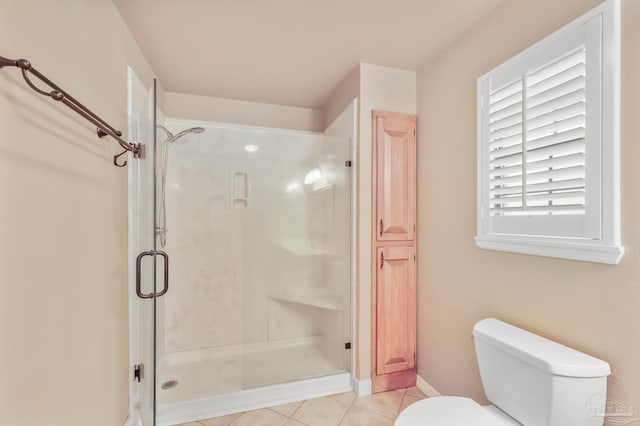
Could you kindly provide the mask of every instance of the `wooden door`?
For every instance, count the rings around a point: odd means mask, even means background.
[[[376,165],[373,170],[376,175],[376,236],[378,241],[413,241],[415,237],[416,187],[416,118],[412,115],[374,111],[373,115],[376,158]]]
[[[416,277],[415,248],[411,246],[378,247],[376,283],[376,337],[376,357],[375,374],[382,375],[415,369],[416,331]]]

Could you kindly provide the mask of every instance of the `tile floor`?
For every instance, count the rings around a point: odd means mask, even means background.
[[[334,395],[226,416],[182,424],[181,426],[392,426],[397,415],[408,405],[426,397],[416,386],[362,397],[358,397],[352,392]]]

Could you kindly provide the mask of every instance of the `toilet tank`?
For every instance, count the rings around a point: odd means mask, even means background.
[[[525,426],[602,426],[606,395],[606,384],[610,369],[608,363],[493,318],[488,318],[477,323],[473,330],[477,359],[483,386],[487,397],[493,404]]]

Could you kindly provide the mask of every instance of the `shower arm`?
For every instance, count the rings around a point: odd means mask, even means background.
[[[127,161],[119,162],[119,158],[128,152],[132,152],[135,158],[142,158],[143,153],[141,144],[129,143],[121,138],[122,132],[114,128],[101,118],[58,86],[34,68],[29,60],[23,59],[13,60],[0,56],[0,68],[11,66],[20,68],[24,79],[31,89],[40,94],[63,104],[90,122],[97,127],[96,132],[99,138],[109,136],[117,141],[124,151],[114,156],[113,164],[118,167],[126,167]],[[31,74],[54,90],[48,92],[37,87],[30,79],[29,74]]]

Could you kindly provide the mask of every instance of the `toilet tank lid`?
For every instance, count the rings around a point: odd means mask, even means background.
[[[489,318],[480,321],[474,326],[473,335],[475,339],[481,340],[522,360],[542,370],[555,375],[573,377],[601,377],[608,376],[611,372],[609,364],[596,358],[527,331],[493,318]]]

